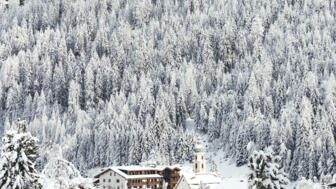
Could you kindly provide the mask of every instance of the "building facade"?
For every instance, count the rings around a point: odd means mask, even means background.
[[[193,163],[193,167],[194,173],[205,173],[206,171],[206,161],[204,157],[204,152],[203,147],[198,139],[197,142],[195,146],[195,151]]]
[[[158,173],[163,176],[164,180],[167,185],[167,188],[165,189],[174,189],[177,183],[180,178],[180,171],[181,169],[177,167],[167,167],[162,169],[160,169],[162,170]]]
[[[127,180],[124,176],[124,175],[119,174],[118,172],[113,169],[108,169],[95,176],[95,178],[98,178],[98,182],[96,186],[99,188],[104,189],[122,189],[127,188]]]
[[[125,166],[123,167],[112,167],[105,170],[100,173],[93,178],[97,179],[95,183],[96,187],[102,189],[132,189],[145,188],[162,189],[164,188],[169,189],[173,189],[177,183],[179,179],[179,174],[180,168],[176,167],[153,168],[151,167],[129,166]]]

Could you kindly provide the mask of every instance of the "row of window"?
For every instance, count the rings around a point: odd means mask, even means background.
[[[198,167],[197,165],[199,164],[195,164],[195,169],[199,168]],[[205,165],[201,164],[202,169],[205,167],[203,166]]]
[[[128,183],[134,183],[149,182],[160,181],[160,179],[146,179],[140,180],[142,179],[138,179],[134,180],[129,180]]]
[[[201,159],[204,160],[204,156],[202,154]],[[196,161],[198,156],[196,155],[195,155],[195,159]]]
[[[144,179],[140,180],[142,179],[132,180],[127,181],[130,183],[134,183],[149,182],[160,181],[160,179],[156,178],[158,179]],[[106,182],[111,183],[112,179],[102,179],[102,182]],[[118,179],[116,179],[116,183],[118,183],[121,181]]]
[[[120,187],[118,185],[116,188],[111,186],[103,186],[103,189],[120,189]]]
[[[116,182],[119,183],[121,181],[118,179],[116,179]],[[111,180],[111,179],[107,179],[107,180],[110,184]],[[103,179],[103,182],[106,182],[106,179]]]
[[[157,174],[157,171],[152,170],[150,171],[129,171],[128,174],[131,175],[135,175],[150,174]]]
[[[149,185],[145,187],[148,188],[158,189],[161,188],[159,189],[163,188],[159,185]],[[141,189],[144,187],[142,186],[129,186],[128,189]]]

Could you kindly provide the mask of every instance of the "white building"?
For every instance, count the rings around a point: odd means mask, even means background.
[[[195,153],[193,163],[193,169],[194,173],[206,173],[206,161],[204,157],[203,147],[199,141],[197,141],[197,144],[195,146]]]
[[[176,167],[160,167],[156,168],[152,167],[132,166],[123,166],[121,167],[114,167],[108,168],[100,173],[94,177],[96,180],[95,184],[97,188],[102,189],[136,189],[134,188],[141,189],[139,188],[161,189],[165,188],[169,189],[173,189],[180,178],[179,174],[180,168]]]
[[[193,173],[181,173],[183,174],[179,180],[175,188],[176,189],[199,189],[202,185],[202,188],[206,188],[213,189],[218,188],[220,187],[221,179],[214,173],[208,173],[206,170],[206,161],[204,155],[204,149],[198,139],[196,146],[195,147],[195,152],[193,164]]]
[[[109,168],[94,177],[98,179],[98,183],[97,186],[98,188],[107,189],[122,189],[126,188],[126,184],[127,184],[126,180],[125,175],[118,170],[117,169]]]

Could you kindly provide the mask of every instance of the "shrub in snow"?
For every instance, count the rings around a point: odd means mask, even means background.
[[[286,175],[282,170],[278,164],[276,162],[277,156],[273,156],[272,152],[269,148],[266,152],[262,151],[256,151],[250,156],[249,161],[249,168],[251,169],[251,173],[249,175],[249,189],[284,189],[285,187],[288,183],[289,182]]]
[[[76,169],[72,163],[60,158],[57,158],[50,160],[42,171],[43,175],[49,178],[60,178],[71,179],[81,177],[80,172]]]
[[[38,156],[37,149],[37,139],[28,132],[26,132],[26,122],[18,122],[18,131],[12,130],[7,131],[5,135],[2,140],[3,145],[1,150],[0,173],[0,189],[21,189],[40,188],[40,184],[38,182],[38,178],[36,170],[36,166],[35,162]]]
[[[54,156],[54,158],[51,158],[44,168],[42,172],[43,178],[41,178],[41,182],[42,182],[44,188],[65,188],[74,189],[79,187],[80,186],[83,188],[92,188],[91,186],[92,181],[89,179],[82,178],[79,171],[78,170],[72,163],[62,158],[62,151],[61,153],[60,151],[58,156]]]

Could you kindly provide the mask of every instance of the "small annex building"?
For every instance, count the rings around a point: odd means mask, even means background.
[[[181,177],[176,185],[175,189],[198,189],[202,186],[203,188],[216,189],[220,187],[221,179],[221,178],[217,176],[218,175],[214,173],[210,173],[206,171],[206,161],[204,155],[204,149],[199,140],[198,140],[196,145],[195,146],[195,151],[193,163],[193,173],[182,173]]]
[[[214,189],[218,188],[221,182],[221,179],[215,174],[210,173],[206,173],[204,174],[185,175],[182,176],[180,180],[176,186],[176,189],[199,189],[202,185],[203,187],[207,187],[210,189]]]
[[[97,188],[102,189],[134,189],[143,188],[164,189],[162,188],[169,189],[173,189],[177,183],[180,177],[179,173],[181,169],[178,167],[154,167],[132,166],[122,166],[118,167],[114,167],[108,168],[103,171],[94,177],[96,180],[95,184]]]

